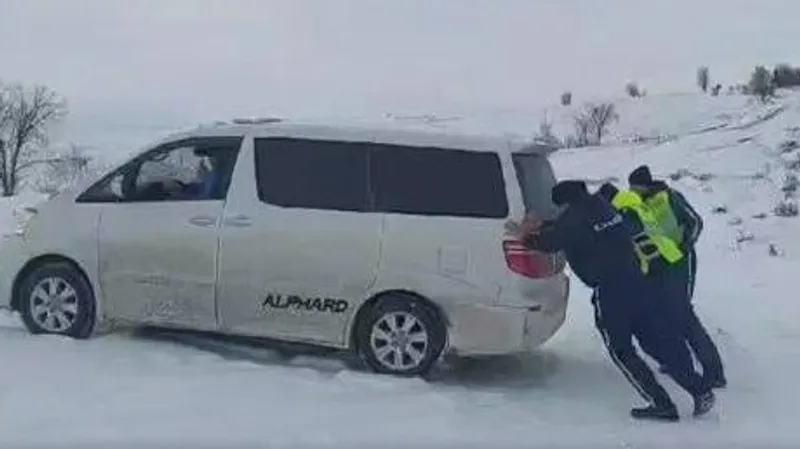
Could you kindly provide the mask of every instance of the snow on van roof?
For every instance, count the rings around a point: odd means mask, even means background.
[[[199,127],[188,134],[213,134],[222,131],[233,134],[253,134],[257,136],[262,133],[266,136],[359,141],[370,141],[391,144],[455,148],[478,151],[525,152],[544,154],[552,153],[556,149],[551,146],[514,133],[477,132],[467,126],[441,125],[449,119],[430,116],[402,117],[385,116],[382,120],[374,119],[310,119],[296,120],[272,117],[239,118],[226,122],[215,122],[210,125]]]

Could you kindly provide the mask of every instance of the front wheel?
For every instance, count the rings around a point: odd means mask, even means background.
[[[423,375],[429,372],[443,351],[446,340],[446,329],[437,315],[423,302],[412,296],[398,294],[381,299],[366,314],[358,327],[357,336],[358,349],[361,357],[375,372],[405,376]]]
[[[26,327],[32,334],[50,334],[63,335],[80,339],[88,338],[92,333],[95,323],[95,299],[91,286],[82,274],[70,264],[62,262],[50,262],[36,268],[22,280],[19,291],[19,311]]]

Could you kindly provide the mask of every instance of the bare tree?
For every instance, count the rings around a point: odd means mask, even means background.
[[[573,123],[575,131],[575,136],[572,142],[574,146],[580,147],[601,144],[603,138],[612,122],[618,121],[619,116],[613,103],[590,103],[585,105],[583,110],[579,113],[573,116]]]
[[[49,126],[64,116],[67,110],[65,101],[53,91],[44,86],[25,87],[21,85],[0,86],[0,135],[0,179],[2,190],[2,196],[11,196],[16,193],[23,171],[38,162],[35,158],[37,150],[47,143],[48,131]]]
[[[585,147],[591,145],[590,134],[591,134],[590,127],[590,121],[582,114],[576,114],[573,119],[574,136],[569,137],[567,142],[569,147]]]
[[[708,66],[700,66],[697,71],[697,84],[703,92],[707,92],[709,87],[710,79],[710,74]]]

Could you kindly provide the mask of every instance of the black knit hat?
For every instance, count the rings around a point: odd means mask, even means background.
[[[646,165],[641,165],[632,171],[629,176],[628,179],[629,184],[632,185],[647,186],[653,183],[652,175],[648,166]]]
[[[585,182],[580,180],[566,180],[558,183],[551,189],[551,197],[552,201],[555,205],[560,206],[573,203],[582,198],[588,196],[588,190]]]
[[[611,201],[619,191],[619,189],[611,183],[605,182],[598,190],[598,194],[602,197],[609,201]]]

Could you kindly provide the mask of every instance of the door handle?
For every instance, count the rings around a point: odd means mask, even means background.
[[[251,226],[251,217],[244,215],[238,215],[231,217],[224,220],[224,224],[229,226],[236,227],[247,227]]]
[[[216,225],[216,219],[212,217],[208,216],[196,216],[189,219],[189,224],[200,227],[212,227]]]

